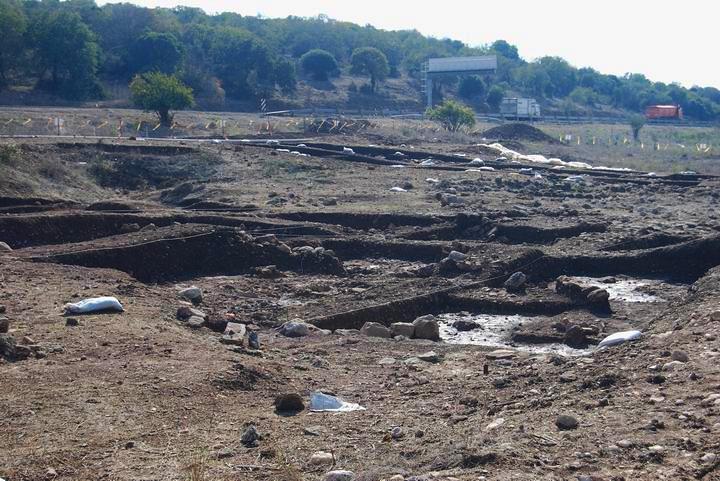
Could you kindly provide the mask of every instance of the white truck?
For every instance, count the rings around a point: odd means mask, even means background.
[[[528,120],[539,119],[541,115],[540,111],[540,107],[536,100],[531,98],[503,98],[500,107],[500,112],[503,117],[519,120]]]

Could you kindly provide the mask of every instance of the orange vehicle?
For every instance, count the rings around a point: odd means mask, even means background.
[[[645,111],[645,115],[647,119],[682,119],[683,117],[682,109],[680,106],[672,105],[652,105],[647,107]]]

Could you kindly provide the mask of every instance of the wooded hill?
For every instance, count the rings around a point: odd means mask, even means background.
[[[46,93],[63,100],[98,100],[107,95],[106,85],[128,84],[136,74],[154,70],[175,75],[192,89],[202,105],[222,110],[227,100],[255,102],[259,98],[292,97],[299,80],[331,81],[350,75],[368,78],[358,85],[354,81],[347,86],[369,97],[381,95],[386,78],[402,79],[417,92],[418,105],[422,105],[418,84],[422,64],[430,57],[498,54],[498,75],[483,78],[447,79],[437,82],[439,95],[459,96],[480,111],[494,111],[505,94],[532,96],[557,108],[618,109],[637,112],[652,104],[680,104],[686,116],[699,120],[720,119],[720,90],[712,87],[685,88],[678,85],[653,82],[640,74],[606,75],[589,68],[576,68],[561,58],[550,56],[526,62],[515,47],[502,40],[474,48],[456,40],[425,37],[415,30],[387,31],[324,17],[271,19],[224,13],[211,16],[196,8],[150,9],[126,3],[97,6],[93,0],[0,0],[0,90]]]

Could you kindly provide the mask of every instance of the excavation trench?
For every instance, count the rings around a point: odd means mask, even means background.
[[[488,219],[479,219],[477,223],[460,223],[438,226],[411,232],[402,236],[407,239],[424,240],[446,240],[450,241],[459,239],[472,240],[492,240],[503,243],[512,244],[550,244],[559,239],[576,237],[584,233],[595,232],[606,232],[609,224],[600,222],[595,223],[587,222],[562,226],[542,227],[533,225],[519,224],[506,224],[493,222]]]
[[[338,235],[335,231],[325,227],[292,222],[274,221],[263,221],[255,217],[237,217],[217,215],[185,214],[151,215],[146,214],[77,212],[66,214],[16,216],[0,216],[0,238],[14,248],[80,242],[126,233],[151,224],[160,227],[169,226],[175,223],[186,224],[205,224],[218,226],[243,227],[252,233],[300,236],[300,235],[331,236]]]
[[[174,229],[172,233],[157,233],[156,237],[149,240],[139,236],[131,240],[124,236],[105,239],[105,245],[87,244],[77,244],[69,247],[72,251],[61,251],[38,255],[26,255],[32,261],[49,262],[100,268],[112,268],[126,272],[138,280],[147,283],[180,280],[213,275],[236,275],[250,272],[252,268],[273,265],[282,270],[290,270],[306,274],[320,274],[345,275],[345,269],[336,257],[315,252],[287,253],[279,244],[270,242],[257,242],[244,232],[229,228],[210,229],[202,226],[187,226],[183,228]],[[126,245],[115,245],[124,241]]]

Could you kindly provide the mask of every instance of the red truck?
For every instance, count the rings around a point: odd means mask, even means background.
[[[683,117],[682,109],[680,106],[672,105],[652,105],[647,107],[646,106],[645,115],[647,119],[682,119]]]

